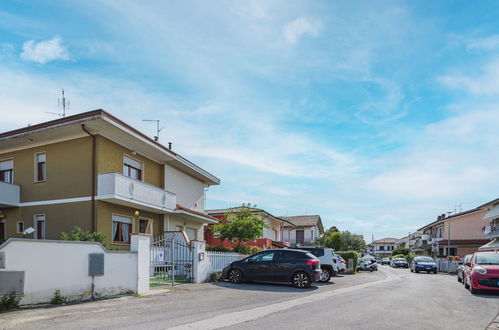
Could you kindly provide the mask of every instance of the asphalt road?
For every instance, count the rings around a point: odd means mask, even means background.
[[[0,314],[0,329],[18,328],[41,329],[146,329],[214,329],[219,328],[242,329],[477,329],[484,329],[499,311],[499,295],[472,295],[452,276],[437,274],[414,274],[405,269],[393,269],[383,265],[378,272],[360,274],[333,278],[330,283],[318,285],[314,288],[303,290],[284,285],[256,284],[251,283],[236,285],[225,283],[191,285],[166,293],[162,293],[147,297],[131,297],[53,308],[41,308]]]

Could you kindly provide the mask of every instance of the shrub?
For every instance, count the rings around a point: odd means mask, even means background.
[[[408,263],[411,263],[415,256],[415,254],[409,254],[405,257]]]
[[[397,248],[392,251],[393,256],[394,255],[408,255],[410,253],[410,249],[408,248]]]
[[[5,311],[19,308],[19,303],[22,297],[18,297],[14,292],[11,293],[0,297],[0,311]]]
[[[403,254],[396,254],[398,255],[394,255],[393,254],[392,259],[395,258],[401,258],[406,259],[407,256]]]
[[[61,232],[60,237],[61,240],[74,241],[83,241],[98,242],[102,244],[103,246],[107,248],[107,240],[105,234],[98,232],[90,232],[86,231],[79,226],[75,226],[72,231],[73,232],[68,233],[64,232]]]
[[[221,246],[213,246],[207,245],[206,247],[206,251],[211,251],[226,252],[230,252],[231,250],[231,249]]]
[[[233,252],[244,254],[253,254],[258,252],[262,249],[256,246],[240,245],[239,246],[235,246],[232,250],[233,250]]]
[[[356,271],[358,260],[360,256],[360,255],[357,251],[351,250],[347,251],[335,251],[335,253],[339,255],[348,263],[348,259],[353,259],[353,268],[354,266],[353,272],[355,273]]]
[[[62,295],[61,294],[59,289],[55,291],[53,296],[51,300],[50,299],[50,304],[55,305],[61,305],[66,303],[68,298]]]

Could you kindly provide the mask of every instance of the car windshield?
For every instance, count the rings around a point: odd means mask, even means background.
[[[486,254],[478,254],[476,258],[476,262],[477,264],[494,265],[499,265],[499,253],[490,253]]]
[[[405,263],[406,260],[402,258],[396,258],[395,261],[404,261]]]
[[[416,261],[421,262],[434,262],[434,260],[432,258],[428,257],[424,257],[420,258],[416,258]]]

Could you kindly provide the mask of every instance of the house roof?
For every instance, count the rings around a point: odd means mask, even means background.
[[[282,217],[277,217],[262,209],[249,207],[251,208],[248,209],[252,212],[259,213],[263,213],[267,215],[265,216],[271,217],[276,219],[287,223],[294,227],[296,227],[293,223],[286,219]],[[241,208],[242,207],[239,206],[230,208],[223,209],[219,209],[205,210],[207,211],[205,212],[211,216],[223,215],[227,212],[233,210],[237,210]]]
[[[321,233],[325,232],[323,226],[320,215],[301,215],[299,216],[294,216],[280,217],[287,220],[299,227],[312,226],[318,226]]]
[[[195,210],[190,209],[177,204],[176,206],[175,213],[187,213],[191,215],[196,215],[199,217],[201,217],[210,222],[213,222],[218,223],[218,219],[215,218],[206,213]]]
[[[2,133],[0,133],[0,150],[6,150],[50,143],[55,139],[86,136],[83,128],[94,134],[101,135],[118,143],[127,143],[127,148],[141,150],[143,155],[156,161],[162,163],[166,163],[187,173],[200,180],[207,185],[216,185],[220,184],[220,179],[166,147],[154,140],[117,118],[102,109],[90,111],[49,121]]]
[[[398,240],[395,238],[385,238],[377,240],[376,240],[370,243],[371,244],[396,244],[394,243]]]
[[[434,221],[418,229],[418,231],[425,229],[434,225],[440,222],[444,222],[443,221],[455,218],[472,213],[480,211],[484,210],[483,209],[482,207],[479,207],[472,209],[457,213],[444,217],[446,218],[441,218]]]

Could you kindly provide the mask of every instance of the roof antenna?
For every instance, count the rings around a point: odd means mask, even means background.
[[[157,143],[159,140],[159,134],[161,130],[163,130],[164,127],[161,127],[160,129],[160,120],[156,120],[146,119],[147,120],[143,120],[141,121],[152,122],[156,122],[157,128],[157,133],[155,137],[154,135],[154,139]]]
[[[62,89],[61,96],[62,94],[62,98],[58,99],[58,108],[61,108],[62,106],[62,113],[46,112],[47,113],[56,115],[61,117],[65,117],[66,115],[66,109],[69,109],[70,102],[66,100],[64,92],[64,89]]]

